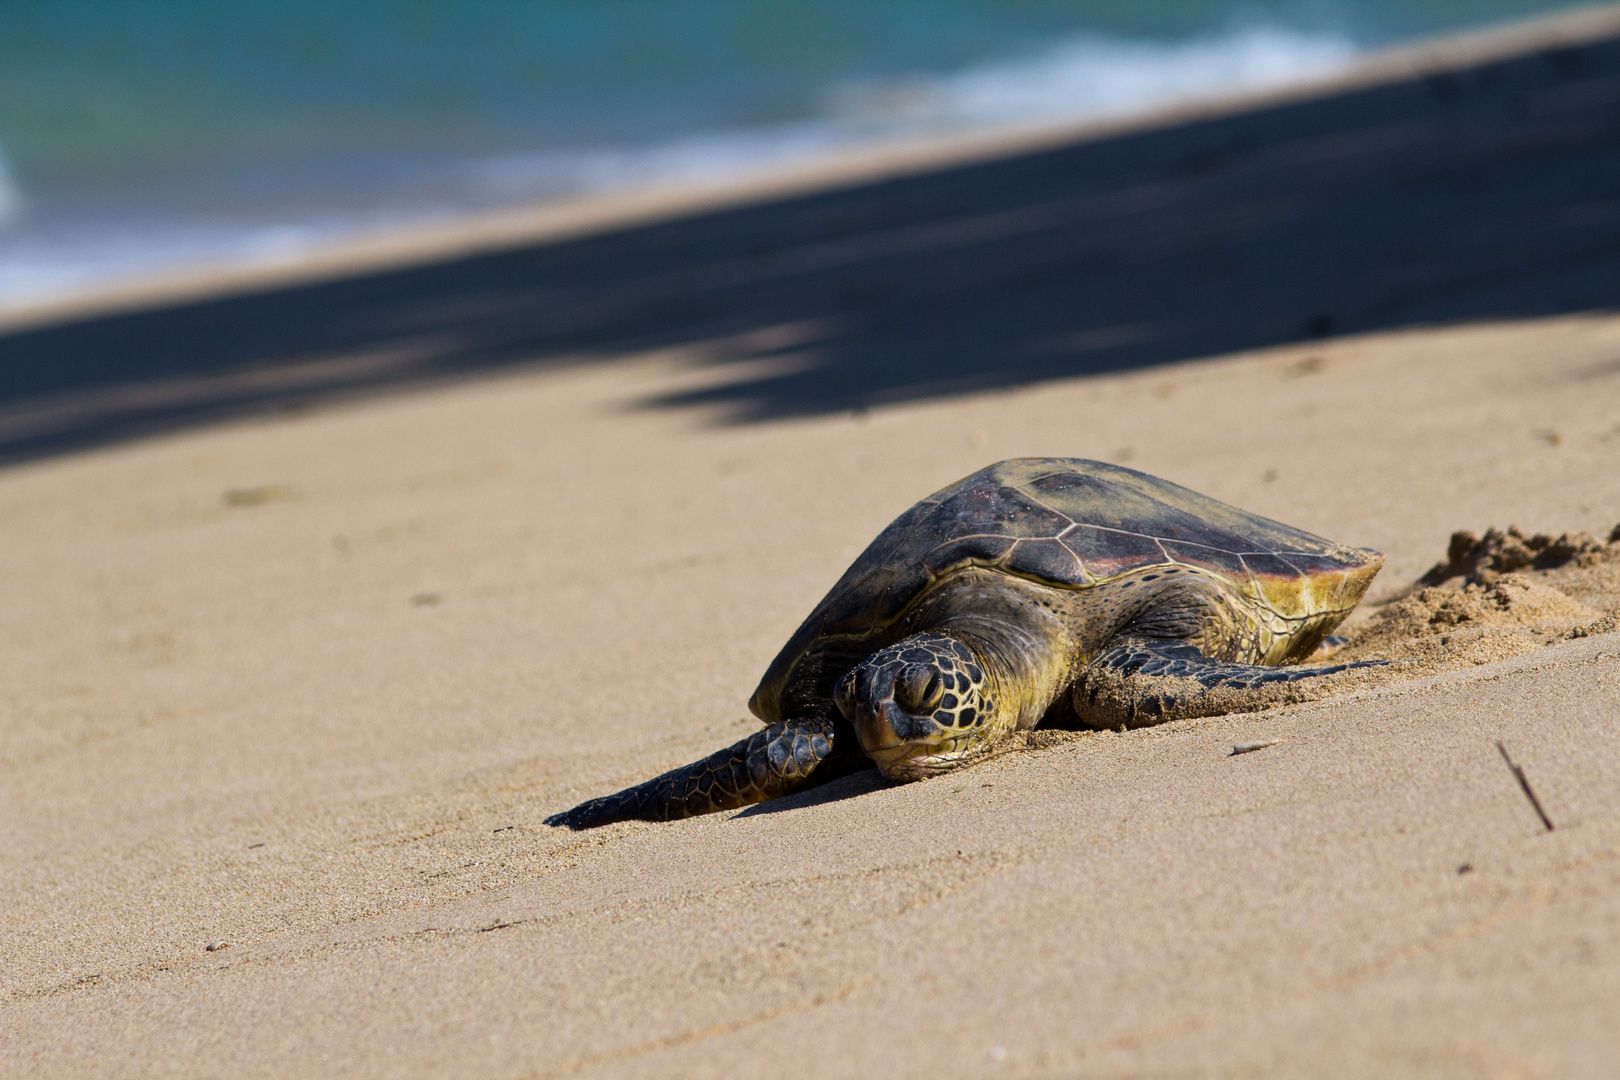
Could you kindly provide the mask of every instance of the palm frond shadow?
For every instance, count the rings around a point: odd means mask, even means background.
[[[1409,326],[1613,309],[1620,286],[1620,38],[1208,119],[589,236],[317,284],[97,318],[0,336],[0,461],[17,461],[235,417],[516,370],[596,363],[643,350],[731,342],[695,363],[714,368],[702,385],[639,403],[649,409],[712,407],[720,423],[750,423],[1155,365],[1312,338]]]

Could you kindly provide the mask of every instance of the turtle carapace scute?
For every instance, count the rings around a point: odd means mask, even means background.
[[[1069,724],[1110,729],[1239,711],[1318,696],[1347,665],[1299,666],[1357,604],[1384,560],[1376,550],[1345,547],[1128,468],[1084,459],[1022,458],[993,464],[917,503],[888,526],[853,563],[779,652],[748,703],[764,729],[700,761],[548,818],[548,823],[580,829],[622,820],[668,820],[750,805],[875,765],[892,780],[915,780],[967,765],[992,753],[1013,734],[1060,716]]]

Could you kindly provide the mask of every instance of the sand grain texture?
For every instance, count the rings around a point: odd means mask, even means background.
[[[11,468],[1,474],[0,837],[4,899],[0,1072],[9,1075],[924,1076],[1253,1075],[1605,1076],[1620,1047],[1620,636],[1599,626],[1610,585],[1573,580],[1617,564],[1522,572],[1480,588],[1541,590],[1543,634],[1479,663],[1442,662],[1341,698],[1130,733],[1064,736],[933,782],[885,788],[869,774],[741,814],[572,834],[540,825],[547,814],[709,752],[751,730],[743,703],[771,655],[864,543],[910,502],[995,458],[1047,453],[1118,460],[1390,558],[1371,600],[1398,598],[1444,554],[1454,529],[1606,533],[1620,517],[1620,318],[1573,317],[1380,334],[864,413],[745,426],[638,404],[714,377],[706,345],[235,424]],[[1502,739],[1558,827],[1546,833],[1497,753]]]

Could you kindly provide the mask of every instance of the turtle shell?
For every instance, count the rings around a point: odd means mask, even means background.
[[[1067,589],[1084,590],[1122,575],[1161,565],[1186,565],[1226,578],[1242,593],[1290,621],[1352,608],[1383,559],[1376,551],[1349,548],[1231,506],[1153,476],[1116,465],[1082,459],[1022,458],[995,463],[922,500],[890,524],[863,552],[806,619],[771,664],[749,704],[754,714],[768,721],[777,718],[779,695],[798,660],[818,641],[835,636],[883,647],[885,633],[942,578],[971,565]]]

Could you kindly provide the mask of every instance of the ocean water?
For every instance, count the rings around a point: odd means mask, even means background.
[[[1209,94],[1321,76],[1382,44],[1555,10],[1564,5],[1533,0],[646,0],[348,0],[5,0],[0,5],[0,308],[207,263],[281,263],[354,233],[453,217],[480,208],[658,183],[722,177],[803,161],[850,146],[1049,119],[1115,116]]]

